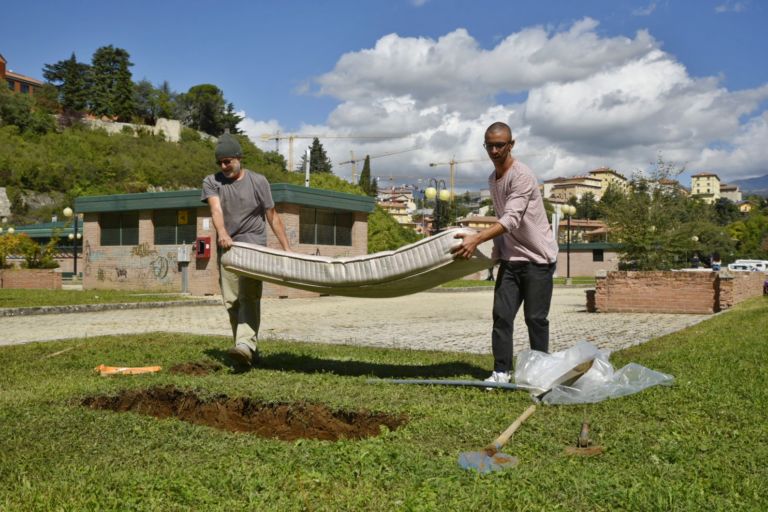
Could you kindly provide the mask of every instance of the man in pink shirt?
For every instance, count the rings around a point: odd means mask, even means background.
[[[514,158],[511,151],[515,143],[509,125],[497,121],[486,130],[484,146],[495,168],[488,180],[497,220],[492,226],[474,235],[457,235],[463,241],[453,252],[459,257],[470,258],[480,243],[493,239],[495,257],[499,259],[500,266],[495,284],[493,314],[492,347],[494,358],[494,370],[488,382],[509,382],[513,355],[513,321],[522,303],[531,349],[548,353],[549,335],[549,323],[548,319],[553,287],[553,277],[558,250],[546,213],[536,177],[528,167]]]

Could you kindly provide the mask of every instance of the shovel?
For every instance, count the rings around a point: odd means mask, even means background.
[[[458,460],[459,466],[465,469],[474,469],[481,473],[486,473],[497,471],[516,466],[518,462],[518,458],[500,452],[501,448],[506,444],[512,435],[519,427],[536,409],[536,405],[532,405],[521,415],[495,440],[489,445],[481,451],[469,452],[464,452],[460,454]]]

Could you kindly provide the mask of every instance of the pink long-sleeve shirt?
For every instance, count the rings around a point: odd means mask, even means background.
[[[531,169],[515,159],[513,165],[498,181],[494,170],[489,177],[489,186],[498,222],[504,227],[505,233],[493,239],[494,245],[494,255],[503,261],[522,262],[526,261],[541,264],[555,263],[558,252],[558,247],[546,214],[543,201],[539,190],[537,180]]]

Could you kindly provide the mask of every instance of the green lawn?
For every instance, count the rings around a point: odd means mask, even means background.
[[[612,355],[616,369],[631,361],[676,376],[674,387],[655,387],[636,395],[585,406],[541,406],[518,431],[503,451],[520,457],[519,467],[484,476],[458,468],[457,458],[461,451],[480,449],[507,427],[531,402],[524,392],[488,392],[473,388],[379,385],[365,383],[369,377],[482,378],[491,366],[490,357],[444,352],[423,352],[281,342],[263,342],[263,367],[239,374],[229,368],[201,377],[170,374],[166,369],[179,363],[204,361],[226,364],[226,337],[157,334],[80,339],[0,347],[0,511],[71,510],[328,510],[425,510],[452,511],[549,510],[576,511],[765,510],[768,499],[768,431],[765,416],[768,405],[768,299],[756,298],[681,332]],[[305,440],[286,442],[144,415],[93,410],[79,405],[83,397],[170,384],[206,397],[248,397],[271,403],[311,402],[335,409],[376,411],[408,416],[407,425],[372,438],[340,442]],[[587,459],[564,456],[564,449],[575,442],[584,415],[591,419],[594,441],[605,448],[605,454]],[[101,378],[91,370],[100,363],[131,366],[158,364],[165,368],[157,374]]]
[[[179,294],[150,293],[131,291],[107,290],[46,290],[24,289],[0,289],[0,308],[55,306],[94,304],[125,303],[148,302],[185,300],[191,297]]]

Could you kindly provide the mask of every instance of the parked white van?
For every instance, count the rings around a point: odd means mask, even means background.
[[[731,265],[737,265],[741,266],[745,265],[752,268],[747,269],[752,270],[764,272],[768,272],[768,260],[738,259],[729,265],[729,270],[738,270],[736,269],[731,269]]]
[[[741,272],[758,271],[758,269],[752,265],[741,263],[737,263],[735,262],[728,265],[728,270],[731,271]]]

